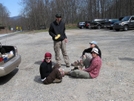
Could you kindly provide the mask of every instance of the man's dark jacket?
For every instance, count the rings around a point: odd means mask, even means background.
[[[57,21],[56,23],[56,20],[50,24],[49,33],[53,40],[55,41],[62,41],[66,38],[67,38],[66,34],[65,33],[65,22],[64,24],[61,20],[58,25]],[[56,34],[57,35],[60,34],[60,38],[59,38],[56,40],[55,39]]]

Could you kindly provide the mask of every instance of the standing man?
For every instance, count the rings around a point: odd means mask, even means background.
[[[66,65],[66,67],[70,67],[69,58],[67,54],[66,48],[67,38],[67,37],[65,33],[65,23],[63,23],[61,19],[62,19],[60,14],[56,14],[56,16],[55,14],[56,20],[50,24],[49,33],[52,38],[54,42],[55,59],[56,61],[61,67],[60,49],[61,49],[62,54],[64,59],[64,61]]]

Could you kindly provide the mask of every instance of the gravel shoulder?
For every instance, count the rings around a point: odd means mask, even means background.
[[[39,69],[40,64],[43,59],[44,53],[48,51],[52,53],[53,57],[52,57],[54,62],[54,58],[53,43],[50,36],[49,36],[48,32],[34,33],[17,34],[4,37],[0,39],[1,44],[13,45],[17,46],[20,56],[21,54],[22,60],[20,66],[7,76],[0,78],[0,101],[134,101],[134,61],[134,30],[127,31],[123,31],[115,32],[111,30],[100,30],[78,29],[73,30],[67,30],[66,33],[68,37],[67,50],[70,59],[70,63],[76,61],[74,60],[79,60],[83,50],[84,49],[89,47],[89,42],[93,40],[97,41],[100,48],[102,52],[102,67],[100,73],[98,77],[94,79],[79,79],[71,78],[67,76],[64,77],[62,83],[57,84],[43,85],[40,80]],[[62,68],[66,70],[72,69],[74,67],[66,68],[62,57]]]

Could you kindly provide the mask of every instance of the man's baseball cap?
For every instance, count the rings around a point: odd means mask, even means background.
[[[61,14],[56,14],[55,17],[57,18],[61,18]]]
[[[96,41],[92,41],[88,44],[93,44],[97,45],[97,42]]]
[[[99,54],[98,51],[98,49],[97,48],[93,48],[91,52],[93,52],[97,54]]]

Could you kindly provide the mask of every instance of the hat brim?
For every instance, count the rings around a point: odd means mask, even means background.
[[[56,16],[56,18],[61,18],[61,16]]]
[[[93,51],[90,53],[100,54]]]

